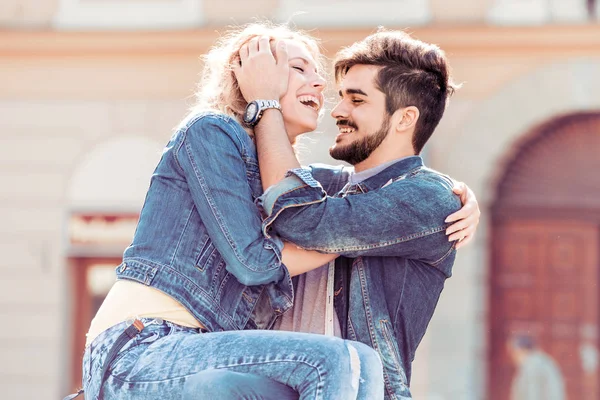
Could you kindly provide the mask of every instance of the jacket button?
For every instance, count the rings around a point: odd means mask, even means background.
[[[124,272],[126,270],[127,266],[127,264],[125,263],[123,263],[120,269],[120,272]]]

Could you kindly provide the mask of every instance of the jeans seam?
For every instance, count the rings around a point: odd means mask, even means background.
[[[215,366],[210,369],[226,369],[231,367],[235,367],[251,365],[259,365],[279,363],[301,363],[307,365],[311,368],[317,371],[319,379],[319,388],[320,390],[323,382],[322,376],[323,376],[318,366],[313,365],[305,361],[297,360],[275,360],[271,361],[257,362],[252,362],[236,364],[229,364],[221,366]],[[122,379],[116,376],[111,373],[109,377],[121,383],[134,384],[146,384],[167,382],[184,378],[191,376],[203,371],[204,370],[198,370],[196,372],[167,379],[158,380],[138,381],[130,381]]]

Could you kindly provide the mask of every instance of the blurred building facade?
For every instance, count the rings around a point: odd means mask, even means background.
[[[193,92],[201,67],[199,55],[206,52],[228,25],[245,23],[258,16],[284,22],[291,18],[298,26],[314,29],[328,56],[371,33],[377,25],[408,30],[420,39],[438,44],[448,53],[457,82],[462,82],[425,154],[429,165],[469,184],[477,194],[484,214],[475,243],[461,252],[415,361],[412,386],[416,399],[506,399],[514,370],[504,348],[509,333],[519,331],[535,334],[542,348],[556,360],[566,380],[569,399],[598,399],[598,360],[600,232],[600,9],[597,1],[579,0],[331,0],[120,0],[3,0],[0,6],[0,221],[0,274],[1,355],[0,393],[14,399],[55,399],[73,389],[78,379],[84,334],[92,316],[114,278],[112,272],[131,236],[151,173],[173,128],[193,103]],[[303,162],[330,162],[327,149],[337,131],[329,117],[325,117],[319,131],[300,144]]]

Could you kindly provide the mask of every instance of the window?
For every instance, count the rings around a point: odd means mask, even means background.
[[[552,22],[578,23],[587,22],[590,18],[590,11],[589,7],[594,2],[590,0],[550,0],[550,18]]]
[[[596,6],[597,0],[495,0],[488,14],[488,19],[493,23],[505,25],[533,25],[556,22],[561,23],[583,23],[588,21]]]
[[[89,328],[92,319],[98,310],[115,281],[115,269],[121,262],[122,251],[131,241],[139,216],[135,213],[102,213],[80,212],[73,211],[69,216],[67,223],[70,284],[72,311],[71,346],[71,372],[70,389],[75,390],[81,383],[81,357],[83,353],[86,339],[85,335]]]
[[[428,0],[374,0],[370,1],[364,0],[280,0],[280,6],[276,14],[278,19],[282,21],[291,20],[299,26],[319,27],[326,26],[350,26],[355,27],[360,26],[375,27],[379,25],[401,26],[427,24],[431,19],[431,13]]]
[[[57,13],[54,19],[54,27],[61,29],[182,29],[195,27],[203,23],[202,8],[202,0],[60,0]]]

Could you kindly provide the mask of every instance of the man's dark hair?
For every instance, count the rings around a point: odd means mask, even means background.
[[[419,109],[420,115],[416,125],[412,142],[415,153],[419,154],[431,136],[443,115],[448,99],[457,88],[452,81],[448,62],[444,53],[439,47],[414,39],[403,31],[385,31],[380,31],[340,51],[335,60],[335,77],[338,82],[343,78],[350,68],[356,65],[370,65],[382,67],[378,73],[375,84],[386,96],[386,112],[391,115],[400,108],[414,106]]]

